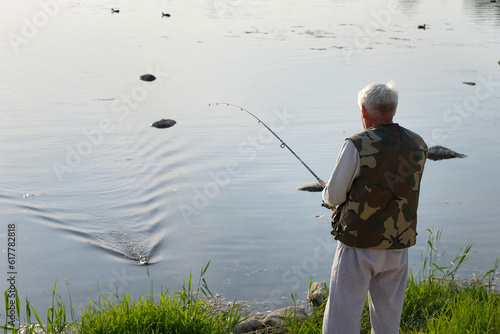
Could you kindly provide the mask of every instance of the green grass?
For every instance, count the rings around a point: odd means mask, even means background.
[[[77,327],[78,333],[224,333],[232,328],[239,320],[237,305],[229,311],[213,312],[207,302],[202,299],[194,299],[186,290],[171,297],[167,292],[161,292],[156,296],[156,300],[147,295],[136,301],[131,302],[127,294],[115,301],[102,300],[96,309],[88,308],[84,313]]]
[[[157,333],[188,334],[199,333],[216,334],[229,333],[240,320],[241,316],[238,303],[234,303],[230,310],[213,310],[207,300],[212,295],[203,276],[207,270],[210,263],[202,269],[196,290],[192,290],[192,278],[190,274],[188,282],[184,281],[182,291],[171,294],[166,290],[155,294],[152,286],[150,294],[146,294],[138,300],[132,301],[128,294],[118,295],[119,294],[100,295],[97,301],[90,301],[89,305],[83,310],[79,320],[75,319],[72,304],[69,309],[72,320],[66,318],[67,308],[61,301],[60,296],[53,290],[52,306],[48,309],[46,321],[42,320],[31,305],[26,300],[26,322],[30,324],[34,314],[37,324],[47,333],[103,333],[115,334],[122,333]],[[19,330],[6,325],[0,326],[6,332],[15,333]],[[18,308],[16,317],[20,318],[20,312]],[[200,291],[205,298],[200,298]]]
[[[438,246],[441,235],[440,231],[427,230],[429,234],[427,253],[423,259],[422,272],[423,277],[417,278],[410,273],[408,280],[404,306],[401,320],[400,333],[415,334],[419,333],[440,334],[459,334],[466,333],[471,334],[500,333],[500,295],[492,291],[493,280],[499,264],[498,259],[492,268],[480,279],[465,281],[457,280],[455,277],[462,264],[467,260],[472,245],[462,248],[447,267],[439,265],[439,261],[442,257],[438,250]],[[323,304],[315,310],[309,319],[301,322],[294,318],[288,319],[279,329],[258,331],[258,333],[291,333],[320,334],[325,305]],[[361,334],[369,334],[371,330],[368,305],[365,305],[362,318]]]
[[[433,280],[426,280],[417,282],[411,277],[408,283],[405,305],[403,311],[401,332],[406,333],[500,333],[500,295],[488,292],[487,286],[479,284],[467,285],[454,281],[444,282]]]
[[[91,301],[77,320],[72,305],[68,307],[62,303],[54,285],[52,304],[43,320],[26,299],[25,323],[32,323],[33,319],[47,333],[174,333],[178,334],[189,333],[230,333],[236,324],[242,320],[239,304],[235,302],[229,310],[212,309],[208,301],[212,295],[203,276],[208,269],[208,265],[201,270],[197,288],[192,290],[192,277],[185,281],[181,291],[170,294],[168,290],[155,293],[151,286],[151,292],[134,301],[126,294],[100,295],[97,301]],[[411,273],[408,280],[405,302],[402,314],[400,333],[437,333],[500,333],[500,295],[492,291],[493,281],[500,261],[480,279],[465,281],[456,279],[457,270],[467,260],[471,245],[464,247],[448,266],[439,266],[439,260],[443,255],[438,253],[438,245],[441,233],[428,230],[429,236],[427,253],[423,259],[422,273],[423,277],[416,277]],[[318,307],[304,322],[290,316],[282,325],[257,331],[257,333],[302,333],[306,334],[321,333],[321,329],[325,304]],[[362,334],[370,334],[370,322],[367,304],[362,315]],[[5,333],[16,333],[17,329],[5,326],[0,326]],[[16,308],[17,318],[21,319],[21,310]]]
[[[500,333],[500,295],[488,291],[487,286],[479,284],[467,285],[455,281],[417,280],[411,275],[408,281],[406,297],[402,315],[400,333],[415,334],[419,333],[440,334],[458,334],[467,333],[471,334]],[[321,305],[306,321],[301,322],[293,318],[288,320],[278,329],[257,331],[259,333],[286,333],[321,334],[322,319],[325,305]],[[369,334],[371,330],[368,307],[366,305],[362,316],[362,325],[361,334]]]
[[[220,334],[230,332],[240,320],[239,305],[235,302],[230,310],[213,310],[208,302],[204,298],[199,298],[200,290],[206,298],[212,295],[203,276],[207,270],[210,263],[201,270],[200,277],[196,291],[192,290],[192,278],[190,274],[188,282],[183,281],[183,290],[170,295],[168,291],[162,291],[153,298],[153,287],[150,295],[146,295],[138,300],[132,302],[126,293],[121,297],[114,293],[116,300],[109,300],[101,297],[96,305],[90,303],[88,308],[84,310],[79,322],[75,327],[78,333],[152,333],[166,333],[178,334],[185,333],[207,333]]]

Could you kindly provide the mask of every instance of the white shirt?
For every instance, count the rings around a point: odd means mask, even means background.
[[[322,193],[323,201],[333,207],[341,204],[346,201],[346,196],[350,189],[353,181],[360,173],[360,160],[358,152],[352,141],[346,140],[343,145],[337,159],[336,165]]]

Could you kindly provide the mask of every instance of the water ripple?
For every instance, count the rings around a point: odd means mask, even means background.
[[[182,159],[179,155],[179,144],[170,145],[167,139],[160,140],[149,129],[138,131],[122,142],[108,145],[104,154],[97,153],[88,158],[96,173],[82,173],[80,177],[87,178],[80,189],[64,189],[42,192],[15,192],[9,189],[9,193],[0,193],[0,205],[4,205],[24,216],[24,220],[33,220],[41,224],[63,231],[74,238],[114,256],[119,260],[137,264],[154,264],[165,259],[159,251],[169,234],[172,224],[172,218],[174,211],[169,204],[171,194],[175,188],[176,176],[182,174],[178,167],[170,165]]]

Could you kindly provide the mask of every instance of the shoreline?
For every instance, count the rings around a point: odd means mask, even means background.
[[[118,297],[116,302],[107,301],[103,295],[91,310],[91,306],[72,322],[65,322],[68,311],[66,305],[60,302],[60,296],[54,291],[53,307],[50,314],[59,316],[51,318],[52,323],[42,324],[34,308],[31,313],[37,316],[38,323],[27,323],[20,326],[17,333],[48,333],[58,327],[57,333],[91,333],[95,331],[84,328],[90,324],[106,328],[112,320],[113,314],[126,308],[132,321],[140,322],[147,318],[142,315],[140,308],[147,308],[151,314],[157,309],[169,304],[170,308],[161,312],[183,312],[197,307],[204,312],[202,316],[207,321],[222,318],[220,333],[226,333],[228,328],[232,334],[257,333],[279,334],[292,332],[301,333],[293,329],[305,327],[308,333],[321,333],[322,318],[327,296],[325,283],[313,282],[309,288],[307,301],[295,300],[293,305],[264,313],[252,311],[250,307],[245,307],[245,302],[225,302],[223,296],[206,291],[205,298],[194,297],[200,292],[200,288],[193,290],[190,285],[172,295],[159,293],[160,299],[146,294],[136,301],[131,301],[127,294]],[[445,322],[453,323],[455,318],[464,318],[463,314],[456,315],[454,312],[468,313],[474,311],[475,315],[468,320],[473,324],[489,323],[500,326],[500,294],[496,287],[496,280],[499,275],[495,268],[482,278],[465,281],[444,277],[433,276],[417,280],[413,274],[409,274],[401,325],[402,333],[414,333],[410,329],[417,325],[421,331],[438,323]],[[364,329],[361,333],[369,333],[369,316],[366,304],[362,319]],[[129,320],[124,313],[118,318],[118,325],[126,327]],[[177,300],[177,302],[164,304],[164,299]],[[70,306],[70,315],[74,318],[74,310]],[[500,327],[488,327],[487,330]],[[199,333],[186,331],[181,333]],[[9,331],[4,325],[0,327]]]

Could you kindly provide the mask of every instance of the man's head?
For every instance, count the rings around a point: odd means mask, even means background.
[[[396,112],[398,101],[398,93],[396,89],[394,81],[390,81],[386,84],[382,84],[374,83],[370,84],[361,90],[358,94],[358,103],[361,110],[363,124],[365,128],[380,124],[390,124]]]

